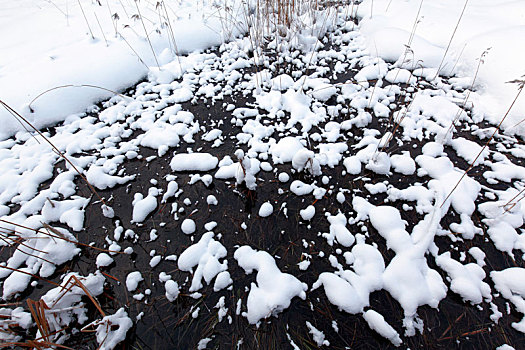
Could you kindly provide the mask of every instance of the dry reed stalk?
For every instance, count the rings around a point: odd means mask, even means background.
[[[462,11],[458,20],[455,27],[444,54],[440,63],[437,70],[436,75],[434,78],[435,80],[439,74],[442,67],[447,54],[450,48],[453,39],[459,26],[459,25],[464,14],[469,0],[465,0],[465,3],[463,7]]]
[[[160,70],[161,68],[159,63],[155,52],[150,39],[146,28],[144,23],[143,16],[142,16],[138,5],[137,0],[135,0],[135,4],[139,15],[145,34],[150,47],[156,63]]]
[[[414,57],[414,53],[411,47],[415,34],[417,26],[417,25],[420,21],[419,16],[422,8],[423,2],[425,0],[421,0],[415,19],[413,25],[409,38],[408,42],[405,45],[405,50],[403,55],[403,59],[401,60],[402,64],[404,64],[408,54],[411,53]],[[396,81],[399,73],[400,71],[398,70],[394,78],[394,81]],[[391,88],[390,86],[389,91],[389,93]],[[418,64],[416,62],[415,66]],[[417,62],[420,62],[419,59]]]
[[[42,341],[34,340],[29,340],[25,342],[14,342],[0,343],[0,347],[14,347],[31,348],[41,350],[49,349],[53,347],[61,348],[62,349],[75,350],[75,349],[59,344],[51,342]]]
[[[41,277],[37,275],[15,268],[3,265],[0,265],[0,268],[2,268],[15,272],[17,272],[28,275],[36,279],[49,283],[58,287],[62,287],[60,285],[55,282],[52,281]]]
[[[182,75],[183,71],[183,70],[180,58],[180,54],[175,38],[173,29],[169,15],[164,0],[161,1],[161,6],[164,10],[164,11],[166,18],[166,23],[167,21],[169,31],[168,32],[172,40],[175,51],[181,72]]]
[[[72,288],[76,286],[80,288],[90,300],[103,317],[105,317],[106,316],[100,305],[97,300],[93,297],[89,291],[85,286],[75,275],[71,275],[67,282],[65,284],[63,288],[63,293],[54,303],[51,307],[51,308],[55,306]],[[69,284],[71,285],[66,289],[64,288]]]
[[[106,0],[107,7],[109,15],[112,21],[113,26],[115,31],[115,39],[117,36],[117,26],[116,22],[117,18],[112,14],[111,8],[109,2],[109,0]],[[117,16],[118,18],[118,15]]]
[[[109,45],[109,44],[107,40],[104,32],[101,25],[97,15],[95,11],[93,11],[93,13],[98,24],[100,30],[105,41],[107,48]]]
[[[86,16],[82,6],[80,0],[77,0],[79,5],[84,18],[90,33],[93,40],[95,39],[95,38],[92,31]]]
[[[49,336],[50,338],[50,327],[45,314],[45,311],[50,309],[43,300],[35,301],[28,299],[27,302],[29,309],[34,321],[36,324],[41,336],[46,342],[50,342]]]
[[[12,232],[6,228],[0,227],[0,234],[4,234],[7,236],[4,236],[0,235],[0,238],[10,246],[17,244],[24,246],[29,249],[31,249],[41,253],[48,254],[48,252],[45,252],[29,246],[23,243],[24,238],[21,237],[16,231]],[[6,235],[13,234],[13,232],[16,239],[10,237]],[[12,243],[12,245],[9,243],[8,240],[13,242]]]
[[[525,188],[524,188],[520,191],[504,205],[502,206],[507,209],[505,209],[504,214],[508,212],[514,208],[519,202],[525,198],[525,195],[522,196],[511,205],[511,201],[512,202],[521,195],[525,192]]]
[[[34,340],[30,340],[23,343],[21,342],[0,343],[0,347],[7,346],[18,346],[31,348],[44,349],[51,347],[57,347],[67,349],[72,349],[72,348],[51,342],[51,337],[65,330],[65,328],[58,330],[52,332],[47,318],[47,314],[53,314],[57,312],[61,312],[67,310],[71,310],[72,308],[53,310],[53,307],[75,286],[81,289],[104,318],[106,316],[100,305],[96,299],[79,279],[73,274],[66,282],[64,285],[59,285],[62,289],[62,294],[59,298],[55,300],[52,306],[48,306],[42,299],[35,301],[31,299],[26,300],[29,310],[41,336]]]
[[[124,12],[126,15],[129,20],[130,18],[130,17],[127,11],[126,10],[125,6],[124,5],[121,0],[119,0],[119,2],[124,11]]]
[[[117,32],[121,39],[125,40],[124,41],[131,50],[143,65],[149,70],[149,67],[140,56],[133,48],[131,45],[120,32]]]

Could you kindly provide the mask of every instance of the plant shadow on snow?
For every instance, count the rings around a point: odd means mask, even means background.
[[[365,170],[358,175],[343,174],[341,165],[322,168],[334,192],[315,200],[310,196],[297,196],[289,190],[289,182],[296,180],[321,183],[321,177],[291,170],[290,165],[274,164],[275,172],[258,172],[256,190],[250,190],[243,184],[215,179],[208,187],[201,180],[190,186],[190,176],[199,172],[173,172],[169,166],[174,152],[186,152],[188,148],[200,152],[209,152],[220,159],[234,155],[239,128],[230,123],[231,114],[224,109],[222,102],[254,107],[253,98],[233,95],[213,104],[203,101],[182,103],[182,110],[191,111],[200,124],[207,128],[222,121],[223,143],[217,147],[203,141],[199,133],[194,143],[183,143],[160,157],[153,149],[140,147],[140,157],[123,162],[122,169],[125,174],[137,174],[129,183],[98,192],[116,212],[112,220],[101,215],[100,206],[94,199],[86,208],[84,228],[77,236],[80,242],[106,248],[120,226],[128,238],[118,241],[122,248],[132,247],[133,254],[113,254],[114,263],[100,269],[106,277],[104,291],[98,298],[103,309],[111,314],[123,306],[133,320],[139,319],[118,349],[195,349],[202,339],[209,338],[208,348],[285,349],[294,344],[301,349],[318,349],[305,322],[323,331],[332,349],[395,348],[389,341],[371,330],[362,316],[342,312],[329,301],[322,289],[308,290],[305,301],[295,297],[289,306],[275,317],[270,315],[257,326],[249,324],[244,314],[249,291],[256,274],[246,274],[234,257],[235,248],[245,245],[270,253],[282,273],[289,273],[311,287],[322,272],[335,270],[326,257],[332,255],[343,263],[338,244],[331,246],[321,234],[331,230],[325,214],[337,215],[338,211],[356,216],[351,200],[354,195],[364,196],[373,205],[389,204],[399,209],[410,233],[423,216],[413,208],[402,208],[407,202],[389,202],[385,193],[369,194],[365,184],[379,184],[386,180],[400,190],[413,185],[415,178],[396,173],[386,176]],[[521,344],[525,338],[510,326],[521,319],[517,313],[512,313],[495,324],[489,319],[492,314],[489,304],[484,302],[478,307],[465,303],[459,295],[450,290],[437,309],[426,306],[418,307],[418,316],[424,321],[424,330],[411,337],[402,337],[404,347],[433,349],[450,348],[474,349],[491,348],[506,343]],[[154,256],[178,256],[203,236],[205,224],[216,221],[213,233],[227,249],[226,259],[233,284],[229,288],[214,292],[213,282],[207,283],[195,294],[189,291],[192,274],[179,269],[176,260],[162,259],[154,268],[150,265]],[[514,260],[497,250],[486,235],[477,235],[471,240],[452,240],[447,236],[437,236],[434,244],[457,260],[472,246],[483,246],[486,254],[485,273],[525,264],[517,250]],[[157,208],[140,224],[132,224],[134,193],[148,193],[149,187],[168,188],[168,174],[172,174],[183,193],[162,203],[157,198]],[[402,335],[403,308],[387,291],[372,292],[368,309],[379,310],[389,324]],[[100,252],[83,246],[81,255],[59,267],[50,279],[56,283],[65,272],[75,271],[84,276],[98,269],[94,261]],[[367,233],[366,243],[374,243],[387,264],[396,256],[369,221],[347,226],[352,233]],[[402,142],[395,134],[393,145],[387,152],[408,151],[412,159],[421,154],[422,145],[429,140]],[[95,337],[87,333],[73,332],[66,345],[76,349],[97,349]],[[167,299],[165,286],[158,279],[162,271],[181,285],[181,293],[172,303]],[[54,286],[39,281],[38,286],[20,294],[16,301],[35,300]],[[144,279],[133,293],[126,288],[126,276],[132,271],[140,271]],[[344,143],[351,145],[363,138],[363,130],[354,126],[350,130],[352,136],[342,135]],[[194,235],[183,234],[180,223],[189,217],[194,221],[198,229]],[[350,107],[348,113],[341,113],[311,129],[319,133],[327,121],[343,122],[354,112]],[[388,127],[386,118],[374,118],[368,127],[383,134]],[[451,209],[441,222],[442,228],[460,222],[458,215]],[[318,211],[311,221],[302,220],[300,210],[312,204]],[[449,158],[459,168],[466,169],[469,165],[454,152],[445,148]],[[267,217],[258,216],[258,207],[269,201],[274,207],[273,214]],[[478,166],[469,174],[485,185],[483,166]],[[340,75],[331,83],[345,82],[357,73],[356,68]],[[445,282],[448,276],[431,259],[427,259],[429,267],[439,272]],[[290,173],[290,181],[283,185],[275,176],[282,172]],[[89,319],[97,318],[97,309],[87,301]],[[338,187],[346,190],[346,199],[340,202],[335,197]],[[78,178],[75,183],[85,197],[89,191]],[[499,310],[506,310],[506,302],[501,298],[494,298]],[[55,176],[66,168],[61,160],[55,166]],[[473,221],[482,228],[486,226],[475,211]],[[219,205],[208,204],[207,197],[211,194],[217,198]],[[415,181],[423,184],[432,179],[428,176],[418,176]],[[311,263],[306,270],[301,270],[298,264],[306,259]],[[1,249],[3,261],[13,253],[8,249]],[[309,149],[315,149],[321,142],[309,139]],[[127,139],[133,139],[144,132],[135,130]],[[476,262],[470,255],[465,255],[463,263]],[[325,106],[337,105],[333,97],[325,102]],[[273,123],[260,109],[263,122]],[[40,191],[50,186],[50,180],[41,185]],[[11,212],[18,211],[18,206],[12,205]],[[467,129],[459,135],[470,136]],[[208,51],[220,55],[218,49]],[[57,227],[68,227],[56,222]],[[134,95],[131,89],[125,95]],[[244,73],[254,72],[245,68]]]

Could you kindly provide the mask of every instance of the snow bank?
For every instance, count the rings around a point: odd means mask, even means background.
[[[494,0],[480,0],[468,2],[463,15],[455,33],[454,32],[466,1],[446,0],[423,1],[417,0],[396,1],[386,0],[365,0],[360,5],[357,13],[361,20],[360,26],[362,33],[366,38],[369,51],[388,61],[402,63],[404,58],[406,68],[415,68],[419,59],[425,67],[439,68],[443,74],[456,74],[460,77],[474,77],[480,57],[485,50],[490,49],[484,58],[475,85],[479,94],[472,95],[471,99],[492,122],[499,122],[511,104],[517,93],[517,85],[506,83],[524,76],[525,47],[520,43],[525,35],[525,3],[521,1]],[[525,99],[521,98],[512,109],[503,126],[508,131],[514,133],[525,133],[525,122],[518,127],[513,127],[523,119],[525,111]],[[408,43],[412,51],[405,56],[405,47]],[[469,87],[473,80],[469,79],[465,87]],[[447,47],[452,36],[450,47],[447,52]]]
[[[123,2],[115,0],[103,1],[101,5],[90,1],[78,3],[65,0],[47,2],[28,0],[13,2],[2,0],[0,8],[0,32],[5,33],[0,44],[0,99],[25,116],[38,128],[50,125],[65,119],[70,114],[84,112],[85,108],[97,101],[114,95],[113,91],[120,91],[132,85],[148,74],[149,67],[162,65],[174,60],[174,56],[220,44],[225,39],[238,34],[240,26],[230,25],[226,27],[211,1],[198,2],[186,1],[165,1],[167,7],[155,6],[155,2]],[[0,111],[0,140],[24,129],[3,107]],[[31,104],[32,112],[27,106],[34,99],[47,90],[66,85],[70,86],[50,91]],[[144,18],[144,22],[152,47],[148,43],[140,16]],[[170,30],[159,23],[159,18],[171,24]],[[174,41],[169,37],[172,30]],[[237,21],[229,15],[228,20]]]

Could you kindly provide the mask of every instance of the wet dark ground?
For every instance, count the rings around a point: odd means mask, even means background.
[[[359,176],[342,175],[343,166],[323,167],[323,173],[331,178],[328,185],[334,192],[317,201],[311,196],[298,197],[289,191],[289,184],[279,184],[276,174],[286,170],[292,178],[320,184],[321,178],[290,172],[290,165],[275,165],[278,173],[261,171],[257,176],[257,188],[252,192],[232,181],[214,180],[209,188],[201,182],[188,186],[190,173],[177,173],[177,182],[183,193],[158,207],[141,225],[130,224],[134,192],[147,193],[152,178],[159,182],[154,187],[166,189],[165,175],[172,174],[169,164],[175,149],[148,162],[146,158],[157,155],[155,150],[142,148],[142,159],[127,160],[123,165],[126,174],[137,174],[137,178],[127,184],[99,192],[115,210],[115,218],[109,219],[101,215],[100,204],[93,200],[86,210],[85,229],[78,234],[78,241],[107,249],[106,235],[112,237],[117,219],[125,229],[132,229],[139,239],[119,241],[122,248],[133,247],[133,255],[117,254],[113,264],[103,270],[107,281],[104,292],[99,298],[102,308],[109,314],[124,306],[132,320],[143,313],[118,349],[196,349],[200,339],[211,338],[208,349],[290,349],[292,340],[301,350],[318,348],[305,325],[306,320],[323,332],[333,349],[389,349],[395,346],[372,331],[362,317],[341,312],[328,301],[322,289],[307,292],[307,300],[293,299],[290,307],[277,316],[262,321],[259,327],[249,324],[244,316],[236,314],[237,302],[242,301],[241,311],[245,311],[250,284],[255,281],[255,274],[246,275],[232,256],[237,246],[245,245],[271,253],[282,272],[289,273],[311,286],[321,272],[334,270],[326,258],[331,254],[343,259],[336,251],[338,245],[329,246],[320,233],[330,231],[324,213],[336,214],[340,209],[347,217],[355,214],[351,205],[353,195],[367,196],[366,183],[388,182],[398,188],[405,188],[416,182],[425,183],[431,178],[399,175],[380,176],[365,169]],[[492,349],[505,343],[520,349],[525,349],[525,335],[514,330],[510,324],[521,319],[512,306],[507,316],[507,302],[497,296],[493,301],[504,314],[497,325],[490,320],[490,305],[484,302],[479,306],[466,305],[457,294],[450,291],[437,310],[426,306],[418,308],[418,315],[424,322],[424,331],[412,337],[403,337],[402,348],[421,349]],[[227,249],[228,270],[234,282],[230,289],[213,292],[213,286],[206,285],[200,291],[201,297],[193,298],[188,291],[191,274],[178,270],[176,261],[162,260],[154,269],[149,266],[151,250],[164,257],[174,254],[178,256],[202,236],[204,224],[211,221],[218,222],[214,232],[221,235],[220,241]],[[233,102],[238,106],[249,106],[253,101],[241,96],[230,97],[211,105],[200,100],[197,104],[185,103],[182,108],[192,112],[202,125],[209,125],[214,121],[223,120],[224,143],[216,149],[196,136],[196,144],[185,144],[182,140],[176,152],[184,152],[187,147],[203,152],[209,152],[221,159],[226,155],[232,156],[238,145],[233,137],[240,129],[230,124],[231,114],[222,108],[222,102]],[[486,235],[477,236],[472,240],[452,242],[449,237],[437,237],[435,241],[441,252],[450,251],[454,259],[473,246],[481,247],[486,254],[485,272],[516,266],[525,267],[520,251],[515,252],[516,260],[497,250]],[[404,332],[402,307],[385,290],[371,293],[370,308],[381,313],[401,336]],[[84,247],[79,257],[59,268],[51,280],[59,283],[62,273],[76,271],[83,275],[96,271],[95,259],[99,251]],[[145,279],[135,293],[151,291],[142,301],[136,301],[126,289],[125,280],[128,273],[139,270]],[[94,349],[98,348],[93,333],[71,332],[73,336],[64,344],[75,349]],[[166,300],[164,287],[158,278],[159,272],[165,272],[181,285],[181,294],[173,303]],[[367,243],[375,242],[387,265],[394,255],[374,228],[367,222]],[[388,204],[397,207],[408,224],[408,232],[423,217],[414,211],[401,210],[403,201]],[[37,299],[53,286],[40,281],[38,286],[17,298],[23,305],[28,298]],[[189,216],[195,221],[198,229],[193,240],[180,231],[180,223]],[[405,143],[387,151],[398,153],[406,149],[414,157],[421,153],[422,142]],[[310,223],[302,221],[298,211],[311,204],[316,206],[316,214]],[[267,219],[257,216],[258,206],[269,200],[276,210]],[[457,167],[464,169],[469,165],[452,150],[445,149]],[[225,296],[226,317],[220,323],[216,303]],[[177,222],[171,212],[171,205],[175,200],[184,210]],[[441,223],[444,228],[459,220],[452,209]],[[350,145],[363,134],[361,129],[352,128],[353,137],[345,135],[345,142]],[[301,271],[297,264],[304,259],[303,253],[309,254],[311,263],[307,271]],[[385,193],[366,197],[374,205],[384,204]],[[384,131],[388,121],[374,119],[369,127]],[[349,189],[345,202],[341,204],[335,198],[339,188]],[[475,168],[471,174],[478,182],[487,185],[480,168]],[[445,282],[447,276],[435,264],[433,258],[428,258],[429,266],[439,272]],[[210,193],[218,199],[219,205],[210,207],[205,201]],[[89,192],[85,184],[77,181],[79,192],[87,196]],[[474,223],[486,230],[477,211],[473,217]],[[156,228],[159,238],[149,242],[149,232]],[[348,227],[352,233],[362,232],[362,227],[356,225]],[[98,317],[96,309],[90,305],[90,320]],[[356,72],[351,71],[338,78],[344,82]],[[341,122],[349,117],[342,114],[332,119]],[[200,311],[197,319],[191,316],[197,307]],[[467,254],[465,263],[476,262]],[[182,203],[187,197],[191,202],[190,206]],[[458,135],[469,136],[468,132],[459,131]],[[488,277],[484,280],[493,287],[492,280]],[[335,321],[339,330],[335,331],[331,325]],[[287,211],[279,209],[285,202]],[[503,190],[508,184],[498,184]],[[2,257],[10,252],[3,250]],[[326,104],[336,104],[332,99]],[[63,167],[62,161],[56,167]]]
[[[99,299],[104,310],[109,314],[124,306],[133,319],[143,311],[143,316],[129,333],[126,342],[118,347],[124,349],[193,349],[202,338],[213,338],[207,347],[224,349],[235,348],[242,342],[241,349],[291,348],[289,338],[302,349],[317,348],[305,324],[306,320],[324,332],[333,349],[394,348],[389,342],[371,331],[361,316],[341,312],[329,302],[321,289],[309,292],[305,301],[295,298],[290,307],[276,318],[270,317],[257,328],[235,312],[238,299],[243,300],[243,312],[248,288],[255,279],[255,274],[246,275],[233,258],[234,247],[246,244],[276,256],[277,267],[311,286],[321,272],[333,270],[325,257],[336,252],[319,234],[329,230],[323,212],[353,214],[350,194],[342,205],[334,199],[337,191],[314,203],[318,213],[311,222],[302,222],[298,211],[315,201],[312,196],[296,197],[277,181],[274,173],[259,172],[257,189],[253,191],[226,181],[217,180],[208,188],[201,182],[188,186],[189,174],[179,173],[177,181],[184,192],[177,200],[184,209],[177,222],[170,213],[172,200],[161,206],[140,226],[130,224],[133,194],[137,192],[146,193],[152,179],[158,180],[157,188],[166,188],[165,175],[172,173],[169,164],[172,154],[146,162],[144,158],[155,155],[154,150],[142,149],[143,159],[130,161],[124,164],[126,174],[139,174],[135,181],[100,193],[114,208],[116,216],[112,221],[101,215],[100,204],[90,204],[86,212],[86,230],[78,235],[80,241],[88,244],[94,242],[97,247],[107,247],[103,238],[114,231],[116,219],[126,228],[132,228],[139,238],[136,243],[126,242],[121,247],[132,246],[135,254],[114,256],[115,263],[102,270],[108,275],[105,292]],[[525,337],[509,325],[521,319],[519,314],[505,315],[496,326],[489,318],[491,314],[488,304],[482,303],[482,310],[464,303],[459,296],[450,291],[437,310],[420,306],[418,313],[425,325],[424,332],[413,337],[403,337],[403,347],[436,349],[441,348],[486,349],[507,343],[519,349]],[[166,301],[164,287],[158,280],[158,272],[165,271],[177,281],[187,280],[191,274],[177,270],[176,262],[164,260],[152,270],[149,265],[151,249],[164,256],[179,254],[193,242],[180,231],[180,221],[190,216],[200,228],[209,221],[216,221],[218,225],[214,232],[223,234],[221,241],[228,250],[228,269],[234,281],[232,289],[213,292],[212,285],[201,289],[202,297],[195,299],[189,296],[188,286],[184,286],[178,299],[172,303]],[[471,241],[452,243],[449,238],[439,237],[435,240],[441,250],[451,251],[454,258],[472,246],[481,246],[487,255],[487,272],[514,266],[525,266],[520,258],[515,261],[497,250],[486,237],[477,236]],[[364,183],[377,183],[386,180],[400,189],[407,186],[414,180],[397,174],[387,177],[365,172],[366,181],[350,175],[341,176],[342,165],[332,169],[323,169],[336,190],[340,187],[366,194]],[[371,294],[371,308],[382,313],[387,321],[402,335],[403,309],[385,290]],[[82,255],[56,272],[55,281],[64,272],[73,270],[85,275],[96,270],[94,262],[99,251],[83,248]],[[123,284],[127,273],[139,270],[145,279],[137,292],[151,291],[146,302],[134,300]],[[217,106],[185,106],[204,121],[211,116],[230,117]],[[236,144],[227,142],[215,149],[209,149],[209,144],[196,142],[192,148],[211,152],[220,158],[233,153]],[[76,349],[95,349],[96,345],[92,335],[80,333],[65,344]],[[367,242],[376,242],[387,264],[393,256],[372,226],[367,224],[369,235]],[[216,303],[224,295],[231,323],[226,318],[219,324]],[[271,201],[276,211],[268,218],[257,217],[257,208],[266,201]],[[401,211],[403,218],[413,226],[422,218],[414,211]],[[303,260],[302,252],[312,255],[310,269],[301,272],[296,264]],[[50,287],[45,285],[20,298],[36,298]],[[209,206],[205,200],[210,193],[219,200],[219,206]],[[307,181],[320,180],[303,174],[293,174],[291,178]],[[149,243],[149,233],[155,227],[160,238]],[[457,218],[452,215],[443,218],[442,226],[446,227]],[[368,198],[375,205],[383,203],[384,195]],[[497,297],[495,301],[501,311],[506,310],[505,302]],[[201,309],[196,320],[191,315],[197,306]],[[440,271],[431,258],[427,260],[430,267]],[[417,154],[420,149],[407,145],[407,149]],[[285,201],[288,212],[277,210]],[[186,206],[181,202],[188,197],[193,204]],[[195,237],[196,242],[205,231],[199,229]],[[333,330],[332,321],[337,321],[339,332]],[[361,232],[361,227],[350,227],[351,232]],[[277,166],[278,170],[289,171],[288,166]],[[285,189],[284,194],[278,194],[279,187]],[[473,221],[484,227],[476,216]],[[245,230],[240,226],[243,222],[248,225]],[[324,259],[318,256],[324,251]],[[466,262],[472,262],[468,254]]]

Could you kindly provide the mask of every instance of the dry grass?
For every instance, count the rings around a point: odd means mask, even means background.
[[[73,275],[63,284],[57,285],[55,282],[47,281],[62,288],[60,296],[54,300],[52,305],[48,305],[45,301],[41,299],[37,301],[31,299],[27,299],[27,304],[33,320],[37,328],[40,335],[38,338],[24,341],[26,342],[6,342],[0,343],[0,348],[9,347],[16,347],[42,349],[52,348],[73,349],[73,348],[56,343],[58,335],[64,332],[67,328],[55,329],[50,323],[50,318],[60,318],[56,314],[64,311],[68,311],[76,306],[63,310],[54,308],[62,298],[66,296],[75,287],[79,287],[103,317],[106,315],[97,299],[93,296],[78,277]]]

